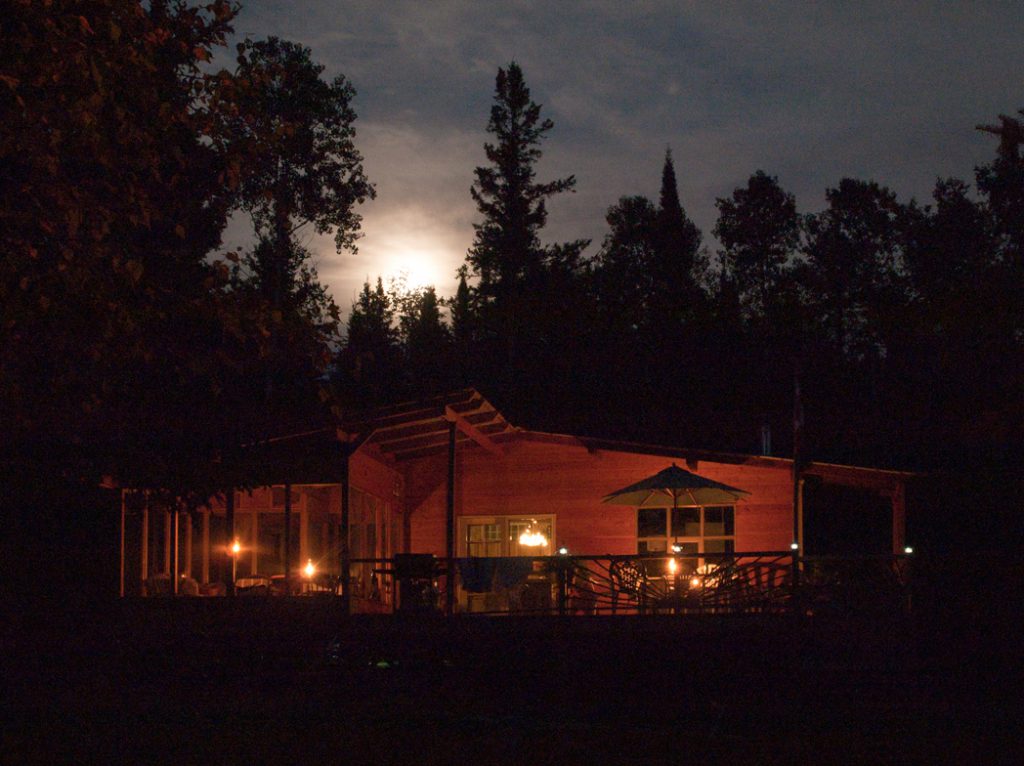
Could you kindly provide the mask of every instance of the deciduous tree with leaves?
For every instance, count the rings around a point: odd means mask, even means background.
[[[214,147],[213,77],[204,68],[229,31],[235,7],[219,0],[202,5],[167,1],[99,0],[87,4],[57,0],[51,3],[13,2],[5,5],[0,52],[0,288],[0,441],[11,460],[74,475],[155,476],[172,463],[181,477],[210,456],[216,436],[217,395],[225,367],[216,347],[232,310],[219,293],[228,273],[205,259],[218,240],[231,199],[222,155]]]
[[[775,317],[779,314],[772,308],[778,306],[784,275],[799,245],[801,227],[794,196],[784,191],[779,185],[777,179],[759,170],[748,181],[746,187],[735,189],[730,198],[719,198],[716,202],[719,214],[714,233],[723,247],[720,251],[721,267],[728,275],[748,316],[764,318]]]
[[[263,387],[261,407],[267,418],[264,430],[281,429],[287,422],[314,416],[325,393],[317,397],[318,380],[329,363],[338,335],[338,311],[318,282],[309,260],[309,251],[296,241],[297,232],[308,225],[316,234],[332,233],[337,251],[354,250],[361,220],[356,208],[375,194],[363,171],[362,158],[355,145],[354,89],[341,74],[329,82],[322,77],[324,67],[313,61],[309,48],[274,37],[259,41],[246,41],[238,46],[238,66],[233,76],[222,79],[218,105],[222,121],[217,141],[229,157],[238,189],[237,206],[250,215],[259,244],[247,255],[235,287],[255,289],[262,298],[267,342],[263,350]]]

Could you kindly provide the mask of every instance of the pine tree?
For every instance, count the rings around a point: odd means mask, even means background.
[[[701,284],[706,264],[701,252],[702,233],[687,216],[680,201],[671,150],[667,150],[663,168],[655,235],[654,257],[650,265],[652,281],[652,297],[658,312],[662,314],[661,321],[678,320],[691,315],[703,296]]]
[[[336,381],[346,403],[361,406],[379,405],[404,394],[398,332],[395,326],[395,309],[391,297],[385,289],[382,278],[378,277],[375,288],[366,282],[353,306],[347,326],[346,340],[339,357],[339,368],[336,375]]]
[[[450,367],[451,345],[451,335],[443,320],[435,289],[431,286],[420,291],[415,301],[409,304],[407,313],[400,318],[404,337],[406,369],[410,377],[413,393],[420,396],[442,393],[448,388],[453,377]]]
[[[468,350],[472,347],[476,334],[476,319],[470,289],[467,282],[466,268],[462,266],[459,271],[459,281],[455,296],[449,301],[451,321],[451,329],[453,340],[458,348]]]
[[[521,356],[531,354],[520,350],[524,345],[535,351],[542,330],[532,320],[539,316],[536,310],[545,303],[546,283],[553,272],[571,273],[578,268],[580,254],[587,242],[582,240],[554,246],[543,246],[538,235],[547,220],[546,199],[574,188],[576,179],[572,176],[545,183],[535,181],[535,166],[543,154],[538,146],[553,125],[552,120],[540,118],[541,107],[532,101],[519,66],[513,61],[507,68],[498,70],[494,100],[487,129],[496,139],[495,143],[485,143],[485,152],[490,165],[477,167],[471,194],[484,220],[474,225],[475,239],[466,257],[470,272],[477,280],[476,290],[482,323],[487,333],[503,351],[505,378],[510,379]]]

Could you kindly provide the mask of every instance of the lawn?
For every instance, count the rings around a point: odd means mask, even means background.
[[[840,764],[1021,762],[1020,655],[1001,621],[956,626],[947,619],[797,620],[785,617],[705,618],[444,618],[383,616],[344,619],[330,599],[181,599],[80,604],[24,603],[7,607],[4,629],[4,762],[13,763],[133,762],[138,763],[418,763],[673,763],[738,761],[754,764],[792,763],[797,759]]]

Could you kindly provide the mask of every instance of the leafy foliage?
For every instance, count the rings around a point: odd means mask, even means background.
[[[773,314],[772,307],[786,277],[785,273],[799,244],[801,227],[794,196],[784,191],[776,179],[759,170],[748,181],[746,187],[735,189],[730,198],[716,200],[719,216],[714,233],[723,247],[720,253],[722,270],[729,274],[747,315],[765,317]]]
[[[16,2],[6,6],[0,69],[0,103],[5,127],[0,142],[0,377],[0,415],[12,461],[40,459],[70,472],[145,471],[166,461],[190,463],[190,451],[209,454],[203,434],[184,425],[209,412],[221,374],[217,349],[206,340],[219,335],[224,306],[216,295],[227,274],[204,259],[218,239],[230,201],[221,157],[205,139],[211,126],[211,79],[201,69],[229,30],[234,8],[224,1],[195,8],[184,3],[105,0],[88,4]]]
[[[182,1],[99,0],[87,3],[15,1],[3,23],[0,104],[5,127],[0,144],[0,399],[5,467],[95,481],[102,475],[201,499],[227,485],[256,479],[237,460],[240,445],[309,414],[322,398],[312,384],[327,362],[338,315],[290,232],[307,221],[319,232],[336,228],[338,246],[352,244],[359,222],[353,206],[372,195],[353,145],[351,89],[343,82],[316,85],[319,68],[308,60],[308,51],[280,41],[242,44],[238,73],[209,71],[214,49],[224,45],[236,7],[218,0],[199,6]],[[247,256],[227,255],[233,266],[211,259],[229,212],[240,205],[252,213],[263,238]],[[268,381],[282,394],[271,410],[264,406]],[[303,104],[287,89],[302,85]],[[331,124],[310,124],[310,112]]]

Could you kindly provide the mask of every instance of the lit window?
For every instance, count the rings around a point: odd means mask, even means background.
[[[637,549],[639,553],[668,554],[674,551],[681,556],[678,562],[679,573],[683,575],[693,571],[702,563],[698,554],[726,554],[735,552],[735,512],[733,506],[697,507],[676,508],[640,508],[637,512]],[[648,567],[650,576],[664,575],[667,570],[667,560],[651,561]]]

